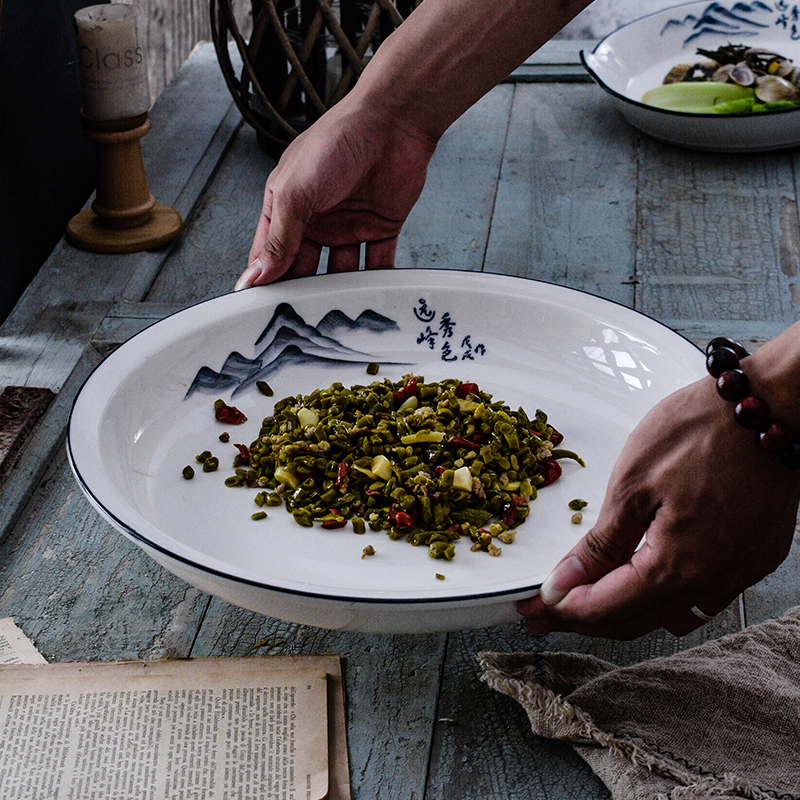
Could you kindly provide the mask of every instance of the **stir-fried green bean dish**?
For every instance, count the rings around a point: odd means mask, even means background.
[[[451,379],[431,383],[418,376],[406,376],[398,382],[386,380],[345,388],[341,383],[276,402],[272,415],[264,419],[257,439],[248,446],[239,444],[228,486],[257,488],[255,501],[260,507],[284,505],[299,525],[337,529],[350,525],[356,533],[385,530],[391,539],[404,539],[414,545],[425,545],[433,558],[452,559],[457,539],[470,538],[472,550],[500,555],[500,544],[513,542],[516,527],[523,523],[538,489],[555,481],[562,473],[558,459],[570,458],[585,466],[574,452],[557,448],[563,438],[540,409],[530,418],[522,408],[513,411],[474,384]]]

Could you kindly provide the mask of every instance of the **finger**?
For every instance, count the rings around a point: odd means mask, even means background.
[[[261,213],[257,225],[256,230],[249,254],[248,263],[251,264],[260,257],[264,247],[264,243],[267,237],[272,214],[273,193],[268,183],[264,193]]]
[[[234,291],[240,291],[260,283],[268,282],[263,261],[261,257],[268,232],[270,222],[271,202],[272,195],[268,188],[265,191],[264,203],[248,258],[248,266],[235,283]]]
[[[631,523],[627,529],[623,527],[608,529],[595,525],[557,565],[540,587],[540,596],[545,605],[555,605],[562,601],[570,591],[583,584],[592,583],[628,562],[640,541],[646,527],[642,522]]]
[[[397,236],[391,238],[367,243],[365,257],[365,269],[376,269],[391,268],[395,266],[395,261],[397,242]]]
[[[695,629],[701,627],[704,623],[684,608],[678,609],[667,603],[657,605],[645,612],[636,614],[630,618],[609,623],[604,621],[590,622],[583,620],[566,621],[560,616],[552,620],[526,619],[526,627],[532,633],[540,635],[558,631],[572,632],[585,636],[618,640],[630,640],[638,638],[662,627],[677,635],[685,636]]]
[[[240,291],[257,284],[267,282],[261,279],[264,272],[263,265],[260,258],[256,258],[241,275],[234,286],[234,291]]]
[[[624,474],[618,475],[613,474],[595,525],[557,565],[541,586],[540,595],[543,602],[548,605],[554,605],[562,601],[570,591],[581,584],[592,583],[629,561],[657,513],[657,504],[640,493],[631,496],[626,488],[630,483]]]
[[[304,206],[298,205],[292,197],[275,195],[268,186],[266,190],[262,213],[251,250],[250,264],[259,259],[262,265],[261,283],[267,283],[279,279],[292,269],[292,277],[313,274],[316,270],[319,260],[318,246],[310,247],[303,237],[308,223],[308,213]]]
[[[590,636],[624,640],[640,637],[658,628],[663,628],[676,636],[684,636],[711,621],[693,614],[691,598],[697,596],[696,589],[672,595],[645,608],[640,606],[625,618],[588,620],[580,617],[574,617],[562,605],[554,607],[544,605],[537,597],[518,603],[518,611],[524,615],[527,629],[532,633],[541,635],[557,631],[568,631]],[[739,594],[725,594],[705,587],[702,594],[704,607],[710,611],[705,615],[713,618],[719,615],[735,601]]]
[[[360,264],[361,245],[356,245],[342,245],[330,248],[328,256],[328,262],[327,269],[328,273],[335,273],[351,271],[357,271]]]
[[[288,279],[308,276],[313,275],[318,271],[320,258],[322,249],[321,245],[309,239],[303,239],[298,250],[294,261],[284,274],[278,279]]]

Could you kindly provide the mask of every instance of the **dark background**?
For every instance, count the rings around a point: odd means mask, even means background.
[[[73,19],[74,12],[88,5],[98,4],[98,0],[0,0],[0,323],[4,319],[59,240],[69,219],[81,209],[94,187],[94,149],[83,135],[79,115],[81,97]]]

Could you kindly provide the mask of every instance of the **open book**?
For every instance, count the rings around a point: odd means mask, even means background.
[[[350,800],[341,661],[338,656],[295,656],[23,665],[0,666],[0,797],[126,800]]]

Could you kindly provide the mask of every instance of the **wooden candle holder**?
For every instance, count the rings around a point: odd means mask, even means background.
[[[142,159],[140,140],[149,130],[151,126],[146,112],[137,116],[115,120],[98,120],[88,117],[81,112],[85,135],[96,144],[98,174],[96,195],[90,209],[81,210],[67,225],[66,238],[75,247],[91,252],[111,254],[139,252],[156,248],[170,242],[182,231],[183,222],[179,213],[170,207],[157,202],[150,193]]]

